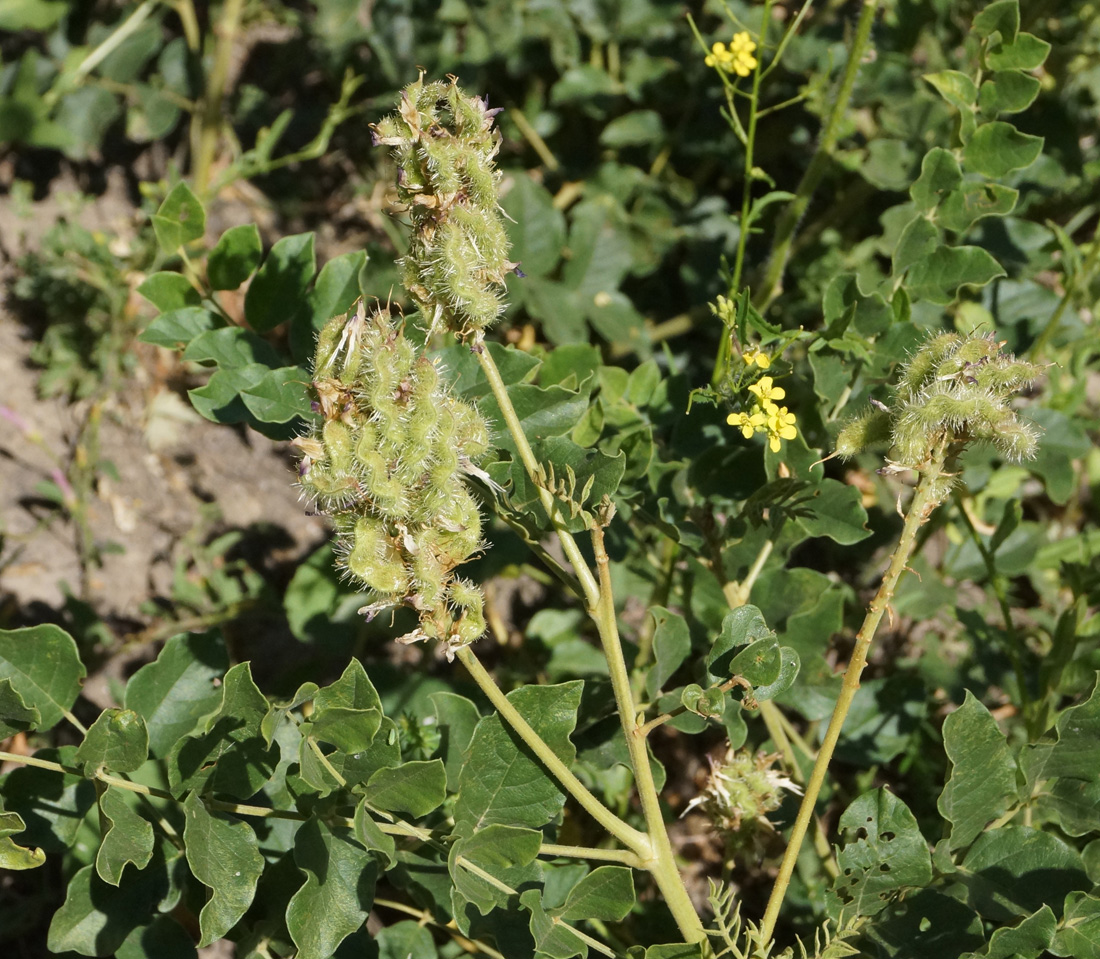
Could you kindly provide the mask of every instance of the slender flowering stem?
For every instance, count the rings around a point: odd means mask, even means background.
[[[938,444],[927,467],[923,472],[905,519],[902,533],[885,575],[868,609],[843,678],[843,685],[805,790],[798,814],[761,924],[761,935],[765,941],[770,940],[809,825],[814,816],[815,806],[844,723],[860,684],[859,680],[865,666],[870,645],[883,615],[893,598],[897,584],[915,548],[917,531],[938,503],[942,490],[942,476],[949,449],[949,435],[945,435]]]

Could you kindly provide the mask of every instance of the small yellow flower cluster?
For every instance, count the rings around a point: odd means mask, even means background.
[[[783,439],[790,440],[796,438],[795,415],[784,406],[779,406],[777,402],[785,397],[785,390],[774,385],[772,376],[765,376],[748,387],[754,398],[755,409],[750,413],[743,412],[730,414],[727,419],[728,424],[739,428],[746,439],[752,437],[757,430],[767,434],[771,451],[778,452]],[[753,350],[744,352],[743,357],[746,364],[759,366],[762,370],[770,367],[770,360],[766,354]]]
[[[728,49],[723,42],[717,42],[712,45],[711,52],[705,59],[706,66],[716,67],[728,73],[735,73],[741,77],[747,77],[758,65],[757,59],[753,56],[756,46],[748,32],[743,31],[734,35]]]

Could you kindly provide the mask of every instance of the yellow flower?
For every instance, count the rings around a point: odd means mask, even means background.
[[[728,73],[735,73],[741,77],[747,77],[758,65],[757,59],[752,55],[757,46],[748,33],[743,31],[734,36],[728,49],[724,43],[717,42],[711,46],[711,53],[704,59],[707,66],[716,67]]]
[[[770,359],[767,354],[757,350],[752,349],[746,351],[742,354],[742,358],[746,365],[755,365],[762,369],[768,369],[770,366]]]
[[[756,430],[762,430],[766,428],[767,417],[764,411],[758,410],[751,414],[743,412],[729,415],[726,420],[728,424],[739,428],[746,439],[751,438]]]
[[[785,389],[773,386],[773,378],[769,376],[764,376],[756,383],[749,386],[749,390],[757,397],[760,405],[768,414],[775,406],[775,401],[785,397]]]
[[[794,424],[796,419],[795,415],[789,412],[787,407],[778,407],[772,404],[772,409],[767,413],[765,426],[769,439],[769,445],[772,452],[778,452],[780,448],[781,439],[791,440],[797,437],[797,430]]]

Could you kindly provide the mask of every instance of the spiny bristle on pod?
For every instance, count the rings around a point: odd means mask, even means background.
[[[1015,462],[1034,455],[1038,439],[1033,427],[1020,421],[1009,403],[1016,391],[1034,382],[1042,374],[1042,368],[1001,351],[1005,344],[991,335],[963,337],[950,332],[931,338],[916,350],[902,369],[893,406],[878,404],[878,409],[868,411],[850,420],[838,436],[836,454],[847,457],[859,452],[869,444],[889,438],[892,443],[892,455],[895,465],[921,471],[929,462],[935,447],[946,438],[956,453],[970,441],[989,441],[1007,458]]]
[[[476,408],[452,396],[436,365],[421,354],[385,309],[367,313],[361,303],[354,313],[330,321],[319,334],[313,383],[319,416],[309,433],[293,441],[303,455],[299,471],[301,488],[333,519],[336,555],[346,576],[371,592],[370,614],[387,605],[409,605],[419,613],[422,625],[409,636],[444,640],[449,652],[484,632],[484,617],[476,605],[457,611],[451,590],[456,567],[482,548],[482,523],[476,500],[467,490],[468,465],[488,449],[488,429]]]
[[[408,250],[402,261],[403,284],[434,329],[438,324],[459,336],[479,338],[504,310],[504,277],[518,265],[508,259],[509,243],[498,201],[500,174],[493,162],[500,143],[500,133],[493,128],[493,112],[481,98],[465,96],[455,82],[425,82],[422,76],[403,90],[397,112],[372,127],[375,143],[390,147],[398,169],[398,196],[406,205],[414,228]]]

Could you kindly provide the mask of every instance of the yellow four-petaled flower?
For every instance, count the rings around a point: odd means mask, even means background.
[[[753,54],[757,46],[746,31],[734,35],[728,49],[723,42],[715,42],[711,48],[711,53],[704,59],[707,66],[716,67],[728,73],[734,73],[741,77],[747,77],[759,64]]]
[[[785,398],[785,390],[774,385],[773,377],[765,376],[748,388],[753,395],[755,408],[752,412],[730,413],[726,423],[739,429],[747,440],[758,431],[767,435],[771,452],[778,452],[781,446],[781,440],[791,440],[797,437],[796,416],[785,406],[779,406],[776,401]],[[771,363],[766,355],[754,350],[743,353],[743,359],[749,365],[758,365],[765,370]]]

